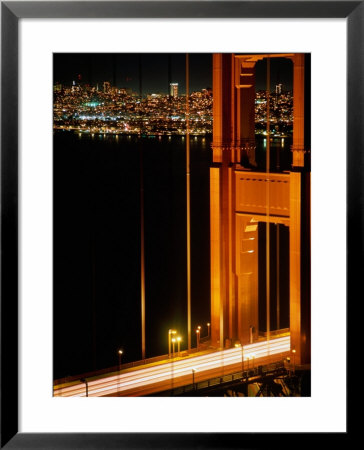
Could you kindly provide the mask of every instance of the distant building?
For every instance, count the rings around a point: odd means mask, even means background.
[[[178,83],[170,83],[170,96],[176,98],[178,97]]]
[[[202,89],[202,94],[208,97],[211,96],[212,96],[212,89],[210,88],[205,88],[207,89]]]
[[[282,92],[282,85],[281,83],[276,85],[275,90],[276,94],[281,94]]]
[[[81,91],[81,87],[74,79],[72,82],[72,90],[71,88],[72,93],[79,92]]]

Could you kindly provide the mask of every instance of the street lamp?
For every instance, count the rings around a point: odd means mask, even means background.
[[[82,378],[81,380],[80,378],[80,381],[86,384],[86,397],[88,397],[88,380],[86,378]]]
[[[172,358],[174,358],[175,348],[176,337],[175,339],[173,336],[172,341]]]
[[[207,323],[208,331],[208,339],[210,336],[210,323]]]
[[[291,370],[290,357],[288,357],[290,356],[286,357],[286,360],[288,368],[288,373],[290,377],[291,374]]]
[[[121,349],[118,350],[119,366],[119,370],[121,370],[121,359],[123,352],[123,350]]]
[[[171,355],[171,336],[173,333],[173,335],[177,333],[177,331],[175,330],[169,329],[168,332],[168,356],[170,359]]]
[[[293,357],[293,373],[295,373],[295,358],[296,350],[294,349],[292,349]]]
[[[180,356],[180,344],[182,339],[181,336],[178,336],[177,338],[178,352],[178,356]]]
[[[197,349],[199,348],[200,334],[200,330],[199,327],[196,331],[197,341]]]
[[[195,375],[196,369],[194,368],[192,368],[192,372],[193,386],[194,390],[196,388],[195,385]]]

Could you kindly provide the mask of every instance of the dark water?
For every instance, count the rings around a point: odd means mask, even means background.
[[[277,137],[275,138],[271,138],[270,145],[270,172],[279,172],[283,171],[290,170],[292,161],[292,154],[290,148],[292,144],[292,138],[288,137],[284,138]],[[251,167],[255,170],[262,171],[266,171],[266,158],[267,142],[267,138],[261,135],[257,135],[255,139],[256,141],[256,162],[257,166],[255,168]]]
[[[143,170],[145,245],[146,318],[146,357],[168,353],[168,328],[176,328],[184,338],[181,350],[187,346],[186,193],[186,159],[185,138],[180,136],[158,138],[125,136],[80,135],[70,132],[57,131],[54,135],[54,377],[57,378],[118,365],[117,349],[124,348],[123,362],[141,359],[140,220],[141,166]],[[192,329],[210,321],[209,190],[209,168],[211,161],[211,137],[191,137],[191,279]],[[271,142],[271,168],[276,171],[278,150],[281,170],[289,169],[290,159],[289,140],[278,139]],[[256,170],[265,170],[265,151],[264,138],[257,137]]]
[[[70,132],[55,132],[54,137],[54,378],[117,365],[118,361],[117,349],[124,348],[123,363],[141,358],[140,286],[140,218],[141,158],[143,166],[145,233],[146,321],[146,357],[167,353],[167,334],[169,328],[176,328],[184,338],[183,348],[187,345],[186,232],[186,211],[185,140],[181,136],[153,138],[78,135]],[[191,137],[191,217],[192,327],[210,321],[209,202],[209,168],[211,157],[210,138]]]

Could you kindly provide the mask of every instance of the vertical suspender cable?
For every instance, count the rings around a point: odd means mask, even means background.
[[[145,360],[145,260],[144,235],[144,194],[143,171],[143,163],[142,148],[140,154],[140,195],[141,233],[141,313],[142,335],[142,359]]]
[[[280,226],[277,222],[276,229],[276,252],[277,256],[276,261],[277,266],[276,273],[277,271],[276,280],[277,286],[276,290],[277,302],[277,330],[281,329],[280,328]]]
[[[142,357],[143,361],[145,358],[145,265],[144,232],[144,193],[143,170],[143,157],[142,146],[139,142],[140,158],[140,210],[141,250],[141,313],[141,335]],[[139,80],[140,100],[142,103],[142,80],[141,59],[141,55],[139,58]]]
[[[97,366],[97,310],[96,287],[96,245],[97,239],[96,228],[93,232],[92,249],[92,331],[93,365],[93,370],[96,370]],[[96,227],[95,223],[93,227]]]
[[[270,200],[269,196],[270,192],[270,123],[270,56],[267,59],[266,102],[267,107],[266,114],[267,126],[266,124],[267,134],[266,159],[266,298],[267,340],[269,343],[270,335]]]
[[[186,188],[187,218],[187,319],[188,341],[188,350],[192,349],[191,348],[191,262],[190,239],[190,159],[189,118],[189,54],[186,53],[186,113],[185,117],[186,123]]]

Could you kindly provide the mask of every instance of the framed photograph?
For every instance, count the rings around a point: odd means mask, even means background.
[[[339,440],[348,438],[347,375],[347,301],[356,293],[363,266],[362,237],[363,47],[364,6],[362,2],[245,1],[21,2],[1,2],[1,446],[7,448],[230,448],[259,446],[293,432],[308,440],[310,433],[336,433]],[[340,354],[340,380],[331,369]],[[336,408],[328,407],[334,397]]]

